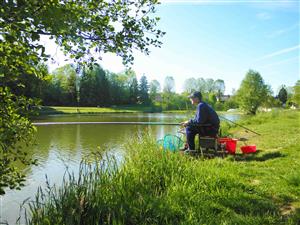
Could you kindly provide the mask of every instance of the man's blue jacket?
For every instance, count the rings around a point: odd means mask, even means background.
[[[205,102],[201,102],[197,105],[197,109],[195,117],[189,121],[189,125],[196,125],[207,124],[211,124],[212,126],[213,127],[218,129],[220,125],[220,121],[218,116],[214,109],[206,103]]]

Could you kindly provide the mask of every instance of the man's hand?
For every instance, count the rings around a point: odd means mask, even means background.
[[[187,127],[189,121],[185,121],[181,123],[182,126]]]

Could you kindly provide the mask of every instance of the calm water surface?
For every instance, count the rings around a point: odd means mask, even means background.
[[[79,164],[83,156],[96,149],[100,148],[117,157],[122,157],[122,144],[128,141],[131,136],[140,134],[144,132],[149,132],[157,139],[163,138],[167,134],[172,134],[177,135],[179,126],[137,125],[109,125],[93,124],[85,125],[60,125],[38,126],[35,141],[35,145],[27,149],[29,155],[33,158],[38,159],[40,165],[23,168],[28,176],[24,187],[19,191],[7,190],[6,194],[0,198],[0,222],[7,222],[10,224],[14,224],[20,212],[20,204],[26,199],[33,198],[39,186],[45,186],[46,175],[51,184],[60,184],[62,180],[66,167],[71,171],[77,172]],[[160,113],[148,114],[144,113],[136,114],[131,113],[127,114],[120,114],[82,115],[57,115],[42,117],[35,121],[38,122],[119,122],[178,122],[182,121],[190,117],[188,115],[171,113],[172,114]],[[239,119],[240,115],[231,114],[223,115],[226,119],[235,120]]]

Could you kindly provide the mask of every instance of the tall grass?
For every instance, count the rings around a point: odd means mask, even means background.
[[[202,161],[172,153],[159,151],[151,137],[143,136],[142,138],[134,140],[127,145],[128,153],[125,164],[118,167],[114,159],[109,160],[106,164],[92,163],[93,164],[82,163],[78,178],[70,174],[64,181],[61,187],[57,188],[49,186],[44,190],[40,189],[34,202],[30,204],[32,216],[26,224],[151,224],[274,224],[281,221],[278,210],[275,205],[266,194],[260,191],[256,191],[249,185],[242,182],[234,172],[238,168],[225,161],[218,160]]]
[[[298,211],[282,212],[282,206],[288,206],[294,202],[299,202],[299,172],[291,171],[286,167],[296,168],[299,163],[290,161],[299,159],[299,152],[294,149],[293,144],[286,148],[284,158],[279,155],[277,159],[267,158],[266,151],[253,157],[248,162],[246,157],[239,160],[234,158],[203,160],[194,158],[176,153],[161,151],[153,138],[147,135],[133,138],[125,145],[126,153],[125,159],[121,165],[113,158],[108,158],[101,154],[99,159],[91,163],[86,161],[81,163],[79,175],[67,173],[61,187],[54,187],[49,184],[46,189],[39,189],[35,200],[30,203],[30,216],[27,220],[27,224],[64,224],[68,225],[85,224],[89,225],[98,224],[251,224],[297,224],[299,220]],[[291,116],[290,123],[296,119]],[[277,119],[282,119],[279,115]]]

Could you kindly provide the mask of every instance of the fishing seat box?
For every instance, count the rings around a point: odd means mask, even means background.
[[[199,137],[198,152],[199,150],[202,156],[206,155],[209,156],[215,156],[220,155],[223,157],[224,157],[225,151],[224,146],[219,144],[218,139],[218,137],[200,136],[199,134]]]

